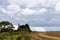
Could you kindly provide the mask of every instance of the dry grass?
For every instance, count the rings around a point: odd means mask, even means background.
[[[33,32],[29,35],[31,36],[31,40],[60,40],[60,32]]]
[[[28,34],[27,32],[29,38],[30,38],[30,40],[60,40],[60,32],[32,32]],[[9,39],[10,38],[12,37],[13,40],[16,40],[17,37],[21,37],[24,36],[24,35],[22,35],[21,33],[12,33],[12,35],[10,33],[0,33],[0,40],[5,40],[5,39],[7,40],[7,38]],[[25,35],[27,37],[26,34]],[[9,36],[7,37],[7,36]],[[29,40],[27,39],[27,40]],[[20,34],[21,34],[21,35]],[[25,38],[25,37],[24,38]]]

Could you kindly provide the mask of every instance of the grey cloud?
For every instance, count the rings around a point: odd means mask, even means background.
[[[53,3],[53,2],[46,1],[46,4],[44,5],[44,3],[41,4],[39,4],[38,1],[36,5],[34,4],[33,5],[32,4],[30,5],[30,3],[28,4],[27,3],[25,4],[25,2],[24,3],[23,2],[20,4],[20,3],[16,3],[17,1],[15,2],[14,1],[11,3],[12,5],[14,3],[24,10],[25,8],[28,8],[32,10],[36,10],[37,11],[43,8],[47,9],[47,12],[43,14],[43,13],[36,12],[38,13],[32,14],[32,15],[25,15],[21,13],[23,11],[15,13],[13,16],[9,16],[9,15],[0,11],[0,22],[1,20],[6,20],[12,22],[14,24],[22,23],[22,24],[28,23],[30,26],[57,26],[58,25],[59,26],[60,25],[60,14],[59,13],[57,14],[57,13],[55,13],[55,2]],[[7,5],[10,5],[10,2],[4,0],[0,0],[0,4],[2,8],[6,9],[7,10]],[[20,14],[19,16],[18,14]],[[53,18],[54,20],[52,20]],[[12,1],[12,0],[11,0]],[[38,0],[39,1],[39,0]],[[27,1],[28,2],[28,1]],[[52,3],[52,4],[51,3]],[[47,4],[47,5],[46,5]],[[31,5],[32,5],[32,6]],[[12,14],[11,14],[12,15]],[[58,23],[59,22],[59,23]]]

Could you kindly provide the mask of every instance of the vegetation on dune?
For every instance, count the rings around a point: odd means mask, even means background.
[[[13,30],[12,28],[14,28],[12,23],[11,23],[7,21],[1,21],[0,24],[0,30],[1,32],[5,32]]]
[[[7,21],[1,21],[0,24],[0,40],[30,40],[30,37],[28,36],[31,31],[28,24],[22,25],[18,25],[18,29],[16,30],[12,29],[14,28],[13,24]]]
[[[28,24],[22,25],[18,25],[18,29],[16,30],[14,30],[14,28],[13,24],[7,21],[1,21],[0,24],[0,40],[60,40],[60,32],[32,32],[30,29]]]

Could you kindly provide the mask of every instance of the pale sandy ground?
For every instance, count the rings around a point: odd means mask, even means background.
[[[60,32],[48,32],[50,33],[45,32],[41,33],[42,32],[34,32],[30,34],[31,38],[31,40],[60,40]],[[55,34],[54,35],[54,33],[55,33]]]

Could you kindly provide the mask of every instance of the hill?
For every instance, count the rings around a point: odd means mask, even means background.
[[[0,40],[60,40],[60,32],[50,32],[52,31],[48,32],[37,32],[31,31],[29,25],[28,24],[22,25],[18,25],[18,29],[17,30],[13,30],[14,27],[13,24],[7,21],[1,21],[0,24]],[[38,29],[37,28],[37,30],[38,30]]]
[[[60,40],[60,32],[29,32],[31,33],[27,32],[25,34],[20,32],[15,32],[11,33],[7,32],[2,32],[4,33],[0,33],[0,40]]]

